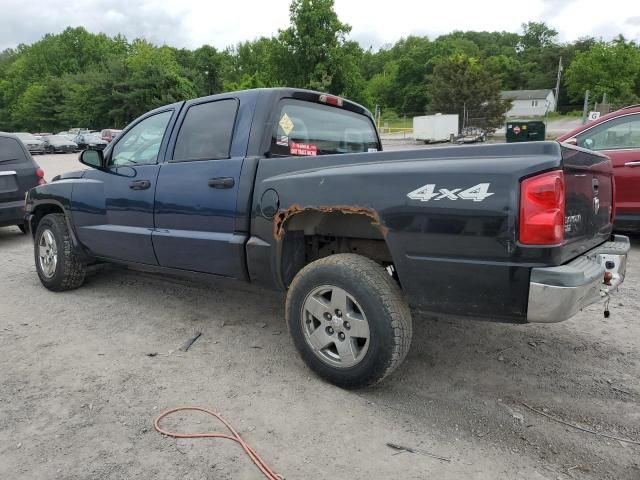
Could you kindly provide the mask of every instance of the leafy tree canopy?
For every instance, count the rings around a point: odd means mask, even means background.
[[[377,105],[385,112],[408,116],[424,114],[435,109],[447,113],[475,110],[493,119],[499,119],[504,105],[499,102],[499,90],[551,88],[555,86],[558,63],[561,56],[566,70],[561,86],[560,105],[580,104],[585,88],[599,98],[605,92],[615,104],[638,101],[640,96],[640,53],[638,45],[620,38],[610,43],[587,38],[570,43],[558,43],[557,31],[541,22],[524,23],[521,32],[492,32],[456,31],[436,38],[409,36],[377,50],[364,50],[349,37],[351,27],[339,19],[332,0],[291,0],[289,25],[275,36],[246,41],[222,50],[206,45],[193,50],[154,45],[142,39],[128,40],[120,35],[113,37],[87,32],[83,27],[69,28],[58,34],[48,34],[35,43],[0,52],[0,130],[56,131],[73,127],[103,128],[123,126],[151,108],[189,98],[245,88],[284,86],[310,88],[348,97],[372,109]]]
[[[500,94],[500,79],[492,75],[479,59],[461,54],[456,54],[439,61],[435,66],[431,79],[429,90],[431,111],[459,114],[460,126],[466,126],[469,119],[474,126],[483,126],[489,128],[496,128],[504,123],[506,112],[510,106],[510,102],[503,100]]]
[[[595,98],[600,98],[606,93],[610,101],[620,104],[640,102],[640,50],[637,45],[632,42],[627,42],[624,38],[620,37],[612,42],[598,42],[594,44],[586,51],[578,52],[566,73],[566,82],[569,93],[574,100],[579,101],[583,96],[586,89],[590,90],[591,95]]]

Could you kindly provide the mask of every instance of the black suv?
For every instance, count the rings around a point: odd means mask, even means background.
[[[31,155],[22,142],[14,134],[0,132],[0,227],[17,225],[23,232],[27,232],[24,225],[24,205],[25,193],[34,186],[45,183],[43,171],[33,159]]]

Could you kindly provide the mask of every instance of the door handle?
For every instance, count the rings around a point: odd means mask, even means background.
[[[623,165],[630,167],[639,167],[640,165],[640,161],[629,161],[631,162],[627,162]]]
[[[129,184],[129,188],[133,189],[134,190],[144,190],[150,188],[151,184],[151,182],[147,180],[139,180],[137,181],[133,181]]]
[[[213,178],[208,181],[208,185],[213,188],[220,189],[225,189],[232,188],[235,184],[234,177],[216,177],[218,178]]]

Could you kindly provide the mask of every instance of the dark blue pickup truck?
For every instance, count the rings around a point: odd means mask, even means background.
[[[294,343],[308,365],[325,379],[345,387],[369,385],[381,380],[402,362],[411,344],[412,323],[409,305],[429,310],[514,322],[557,322],[609,294],[624,278],[629,239],[611,234],[615,211],[611,163],[607,157],[554,142],[455,147],[384,152],[370,112],[353,102],[317,92],[282,88],[233,92],[167,105],[139,117],[103,151],[86,150],[79,160],[92,168],[63,175],[31,190],[26,199],[26,221],[33,235],[35,262],[40,281],[56,292],[81,286],[89,265],[107,261],[152,271],[195,276],[217,275],[288,291],[285,314]]]

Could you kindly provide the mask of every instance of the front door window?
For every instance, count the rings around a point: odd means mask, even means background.
[[[145,165],[156,164],[159,150],[168,123],[173,112],[171,111],[166,111],[146,118],[136,125],[123,136],[118,141],[113,150],[109,164],[113,166],[134,165]]]

